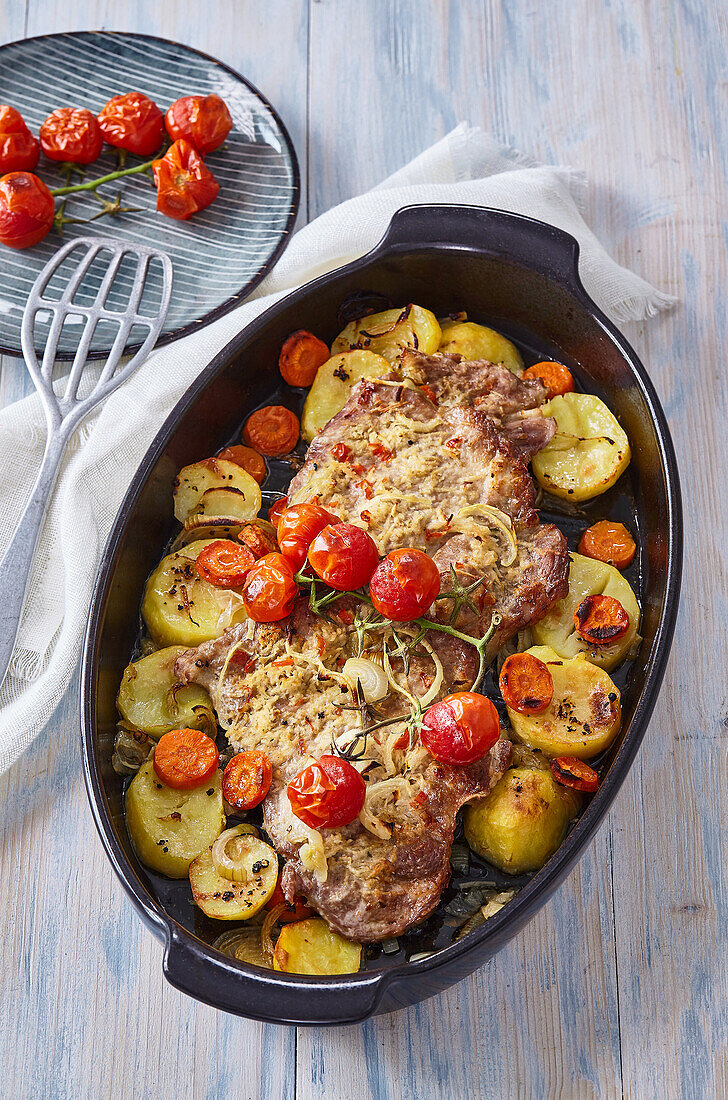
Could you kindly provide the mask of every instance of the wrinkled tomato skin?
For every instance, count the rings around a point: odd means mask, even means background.
[[[283,512],[278,523],[277,533],[280,551],[297,571],[305,563],[309,547],[317,535],[328,525],[339,523],[337,517],[319,505],[305,503],[290,507]]]
[[[46,186],[37,176],[29,172],[12,172],[0,178],[0,243],[15,249],[22,249],[32,246],[44,238],[53,226],[55,211],[54,199]]]
[[[197,152],[190,143],[182,139],[174,143],[163,157],[154,161],[152,165],[154,180],[157,190],[157,211],[175,220],[186,220],[212,203],[219,192],[219,185]]]
[[[279,553],[273,553],[265,556],[257,561],[247,574],[242,589],[243,600],[246,611],[250,618],[257,622],[275,622],[287,616],[292,611],[298,590],[291,567],[285,558]]]
[[[0,176],[16,171],[32,171],[37,166],[40,155],[40,146],[38,141],[28,128],[20,113],[14,108],[8,105],[0,105]]]
[[[484,696],[471,692],[459,692],[448,696],[428,709],[424,716],[420,737],[431,756],[442,763],[459,766],[470,764],[480,759],[493,747],[500,735],[500,725],[498,713],[493,703]]]
[[[369,581],[369,590],[375,609],[386,618],[401,622],[411,621],[423,615],[431,605],[440,591],[440,574],[433,560],[422,551],[412,548],[400,548],[388,554],[377,566]]]
[[[553,776],[560,784],[585,793],[594,793],[599,787],[599,775],[592,767],[575,757],[559,757],[553,759],[550,765]]]
[[[150,156],[161,147],[164,136],[164,119],[162,113],[156,104],[144,94],[137,92],[130,92],[110,99],[99,114],[97,120],[105,141],[109,144],[140,156]]]
[[[41,126],[39,135],[42,151],[47,158],[54,161],[82,164],[90,164],[98,158],[103,148],[103,136],[96,117],[85,108],[69,108],[55,109]]]
[[[168,110],[165,117],[165,123],[167,131],[173,140],[185,139],[193,145],[200,155],[204,156],[215,150],[222,144],[232,128],[233,122],[225,102],[218,95],[212,94],[208,96],[194,95],[183,97],[175,101]]]
[[[339,591],[352,591],[362,587],[368,582],[378,562],[378,551],[375,543],[365,531],[351,524],[340,522],[324,527],[311,544],[308,553],[308,560],[315,573],[332,588]]]
[[[314,829],[343,827],[357,818],[364,804],[366,785],[357,770],[345,760],[331,755],[324,755],[316,762],[303,769],[287,787],[287,792],[293,813],[308,826]]]

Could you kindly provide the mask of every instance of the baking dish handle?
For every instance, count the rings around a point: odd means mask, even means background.
[[[485,252],[534,268],[574,289],[583,291],[578,272],[579,244],[573,236],[554,226],[532,218],[493,208],[454,204],[423,204],[402,207],[394,213],[383,237],[370,255],[374,256],[393,251],[453,247]]]
[[[174,926],[168,932],[163,967],[165,977],[176,988],[191,997],[232,1013],[271,1022],[294,1025],[352,1024],[365,1020],[375,1012],[385,988],[383,975],[374,973],[352,981],[352,976],[344,974],[340,982],[334,979],[294,978],[279,972],[275,974],[249,967],[244,968],[222,956],[212,964],[208,945],[201,945],[192,937]]]

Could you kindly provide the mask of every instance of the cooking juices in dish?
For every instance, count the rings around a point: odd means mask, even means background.
[[[294,332],[281,348],[281,376],[293,387],[309,386],[300,418],[286,405],[268,405],[249,416],[239,443],[179,471],[173,502],[181,529],[145,588],[140,656],[126,670],[118,698],[117,768],[132,776],[126,798],[128,829],[139,858],[157,873],[189,880],[194,903],[220,928],[218,948],[243,961],[294,973],[350,973],[379,952],[388,953],[444,905],[450,941],[468,933],[508,902],[523,875],[538,870],[556,850],[600,778],[595,764],[621,728],[620,691],[611,674],[639,644],[639,606],[623,570],[635,555],[633,534],[606,518],[580,529],[579,553],[571,553],[557,522],[541,522],[535,504],[543,490],[574,526],[575,503],[597,498],[612,487],[630,462],[629,440],[602,400],[576,391],[570,370],[557,362],[524,365],[519,349],[502,335],[459,314],[441,320],[416,304],[357,316],[364,297],[342,308],[343,328],[330,349],[312,332]],[[266,461],[294,452],[300,433],[310,445],[283,498],[261,518]],[[441,901],[454,869],[458,877],[473,859],[483,874],[453,899]]]

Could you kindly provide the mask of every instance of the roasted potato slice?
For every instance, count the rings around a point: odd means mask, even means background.
[[[352,350],[336,354],[319,368],[304,405],[300,428],[304,439],[310,441],[344,405],[353,386],[363,378],[378,378],[392,371],[391,365],[386,359],[372,351]]]
[[[214,737],[217,728],[210,698],[207,692],[196,684],[179,684],[175,675],[174,666],[176,659],[184,650],[184,646],[172,646],[157,651],[131,664],[125,669],[117,698],[117,707],[123,718],[131,725],[156,739],[172,729],[187,728],[200,729]]]
[[[198,576],[195,566],[195,561],[200,551],[211,540],[200,540],[189,544],[164,557],[147,582],[142,607],[142,616],[152,638],[158,646],[180,645],[190,647],[220,635],[228,626],[247,618],[242,602],[234,591],[217,588]]]
[[[221,517],[231,517],[241,524],[249,522],[255,518],[260,507],[260,499],[251,500],[250,495],[235,487],[221,487],[206,490],[200,498],[195,511],[185,521],[185,526],[199,524],[200,520],[209,520]],[[261,498],[259,492],[256,498]]]
[[[555,496],[576,502],[592,499],[612,487],[627,467],[631,458],[629,442],[626,434],[604,402],[594,395],[573,392],[553,398],[542,407],[543,416],[556,418],[557,430],[551,441],[533,457],[532,464],[534,473],[540,485]]]
[[[420,306],[409,305],[364,317],[346,326],[332,343],[332,355],[349,350],[366,349],[383,357],[393,364],[398,364],[402,351],[406,348],[416,348],[429,355],[438,349],[441,335],[440,326],[434,314]]]
[[[475,852],[505,873],[516,875],[540,869],[561,844],[566,834],[569,822],[575,817],[580,805],[580,796],[575,792],[555,782],[550,770],[522,766],[509,769],[487,798],[467,806],[464,818],[465,835],[468,843]]]
[[[209,490],[225,488],[238,490],[247,506],[243,509],[239,500],[234,511],[230,514],[243,521],[252,520],[260,509],[262,500],[260,486],[241,466],[227,460],[212,457],[183,468],[177,476],[174,486],[174,514],[180,523],[184,523],[199,507],[201,499]],[[206,510],[207,515],[228,516],[227,509],[221,507],[217,512]]]
[[[152,869],[174,879],[184,878],[192,861],[216,839],[224,825],[223,803],[221,781],[222,773],[218,770],[212,778],[201,786],[190,790],[175,790],[163,784],[155,772],[151,758],[142,765],[132,780],[126,794],[126,823],[132,843],[141,861]]]
[[[177,551],[191,542],[202,540],[212,541],[222,539],[235,541],[244,524],[240,521],[226,516],[210,517],[193,515],[186,521],[185,525],[175,538],[171,546],[171,552]]]
[[[203,851],[189,866],[190,883],[194,901],[208,917],[223,920],[244,920],[253,916],[263,907],[273,894],[278,877],[278,857],[273,848],[251,833],[238,837],[247,877],[242,881],[235,881],[219,874],[213,861],[212,846]]]
[[[441,323],[441,337],[438,350],[445,353],[457,353],[469,360],[481,360],[503,365],[513,373],[520,376],[525,368],[520,352],[513,343],[495,330],[472,322],[456,320],[449,320]]]
[[[323,919],[316,917],[285,925],[278,938],[274,952],[274,970],[290,973],[317,975],[336,975],[358,972],[361,962],[361,945],[344,938],[332,930]]]
[[[539,645],[550,646],[561,657],[570,658],[582,653],[593,663],[609,672],[623,660],[637,639],[640,619],[640,611],[635,594],[629,583],[617,569],[610,565],[572,552],[569,579],[569,591],[566,597],[555,603],[545,617],[531,626],[533,639]],[[583,600],[591,594],[604,594],[618,600],[629,614],[630,626],[625,635],[610,645],[593,646],[580,638],[575,629],[574,613]]]
[[[569,755],[585,760],[592,759],[607,748],[619,731],[621,720],[621,699],[619,690],[606,672],[585,659],[581,654],[571,659],[564,659],[548,646],[536,646],[526,651],[546,663],[553,680],[553,697],[548,707],[538,714],[524,715],[508,708],[513,737],[518,741],[549,756]]]

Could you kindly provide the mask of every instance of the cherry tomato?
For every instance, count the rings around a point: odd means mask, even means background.
[[[273,622],[282,619],[292,611],[298,589],[293,577],[293,571],[288,561],[280,553],[271,553],[258,560],[246,575],[242,590],[243,601],[246,611],[250,618],[257,622]]]
[[[152,166],[157,193],[157,211],[175,220],[186,220],[212,203],[219,192],[219,184],[193,146],[183,138],[174,143],[162,158],[153,161]]]
[[[164,122],[162,113],[156,104],[144,94],[137,92],[130,92],[123,95],[115,96],[107,102],[98,116],[98,122],[105,141],[111,145],[141,156],[149,156],[161,148],[164,136]]]
[[[296,922],[312,915],[313,909],[306,905],[303,898],[296,894],[293,905],[289,903],[285,897],[279,881],[270,899],[266,904],[265,908],[270,910],[282,904],[288,907],[276,917],[279,924],[286,924]]]
[[[41,126],[39,135],[41,147],[45,156],[51,160],[81,164],[89,164],[96,160],[100,154],[103,146],[103,136],[96,118],[88,109],[64,107],[54,110]]]
[[[249,548],[231,540],[221,539],[210,543],[201,550],[195,562],[197,574],[210,584],[222,588],[234,588],[242,585],[248,572],[256,562],[256,558]]]
[[[553,776],[559,783],[577,790],[592,793],[598,788],[599,782],[598,773],[586,763],[574,757],[559,757],[552,760],[550,765]]]
[[[375,609],[386,618],[403,622],[411,621],[424,614],[440,591],[440,574],[433,560],[425,552],[412,548],[400,548],[389,553],[376,567],[369,581],[369,590]]]
[[[530,653],[516,653],[506,658],[501,670],[499,682],[502,697],[509,708],[521,714],[539,714],[547,708],[553,698],[553,679],[545,663]]]
[[[359,772],[347,761],[333,755],[322,755],[319,760],[303,769],[287,787],[287,792],[293,813],[308,826],[315,829],[343,827],[357,818],[364,804],[366,786]]]
[[[341,591],[352,591],[365,585],[371,576],[378,562],[378,553],[376,545],[370,536],[361,529],[351,524],[339,522],[324,527],[311,544],[308,553],[308,559],[315,573],[332,588]]]
[[[232,128],[233,122],[225,102],[216,93],[206,96],[196,95],[186,96],[175,101],[167,111],[165,121],[167,131],[174,141],[184,139],[193,145],[200,155],[204,156],[218,148],[223,142]]]
[[[286,497],[282,497],[275,501],[269,506],[268,513],[268,521],[277,529],[282,513],[286,510],[288,506]]]
[[[30,172],[21,171],[8,173],[0,179],[0,243],[15,249],[22,249],[32,246],[44,238],[53,226],[55,211],[54,199],[47,187],[39,178]]]
[[[8,105],[0,105],[0,175],[18,171],[32,171],[38,164],[40,153],[39,143],[27,126],[20,113],[14,108]]]
[[[281,514],[277,529],[280,551],[297,571],[306,561],[309,546],[322,529],[328,525],[339,523],[338,518],[319,505],[305,503],[290,507]]]
[[[241,811],[247,811],[258,805],[267,796],[272,780],[272,766],[269,758],[264,752],[252,750],[236,754],[225,767],[222,780],[222,789],[223,797],[228,804]]]
[[[168,732],[161,737],[154,750],[153,767],[158,777],[168,786],[174,789],[190,789],[200,786],[211,778],[218,766],[219,754],[214,741],[199,730],[185,728]]]
[[[457,692],[436,703],[425,712],[420,733],[421,739],[427,750],[437,760],[448,765],[466,765],[479,760],[490,750],[499,738],[500,726],[498,713],[493,703],[482,695],[471,692]]]
[[[574,614],[576,633],[589,644],[594,646],[611,644],[624,636],[628,631],[630,624],[629,614],[620,602],[612,597],[602,594],[594,594],[586,597],[580,604]]]

